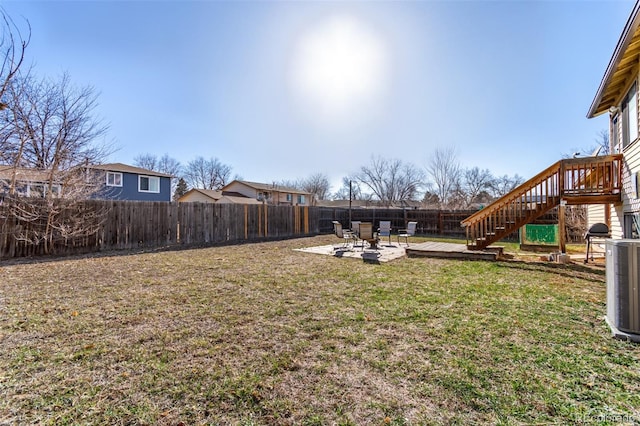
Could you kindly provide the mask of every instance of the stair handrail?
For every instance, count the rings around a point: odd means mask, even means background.
[[[564,190],[564,176],[565,166],[569,164],[580,164],[595,160],[600,163],[604,163],[609,162],[613,163],[622,161],[623,154],[611,154],[602,156],[588,157],[583,157],[559,160],[544,170],[515,188],[506,194],[492,202],[488,207],[480,210],[461,221],[462,226],[468,226],[472,223],[478,221],[491,214],[498,209],[512,201],[522,196],[526,191],[538,185],[550,177],[555,173],[558,173],[562,184],[558,186],[560,193],[556,196],[563,196]],[[618,175],[616,178],[618,185],[621,185],[621,167],[618,167]]]
[[[521,184],[506,194],[495,200],[486,208],[479,210],[462,221],[461,222],[462,226],[467,226],[469,222],[473,222],[491,214],[495,210],[511,201],[521,197],[525,191],[537,185],[543,180],[548,178],[557,172],[559,173],[562,160],[560,160],[547,168],[530,179]]]

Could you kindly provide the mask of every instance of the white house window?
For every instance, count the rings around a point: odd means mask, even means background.
[[[286,201],[288,202],[292,202],[292,194],[286,194]]]
[[[27,196],[32,197],[38,197],[43,198],[45,195],[45,185],[43,184],[28,184],[27,189]]]
[[[303,195],[298,195],[297,200],[298,204],[305,204],[305,196]]]
[[[611,144],[614,153],[618,153],[622,150],[619,144],[619,130],[618,126],[619,122],[619,114],[615,114],[611,120]]]
[[[122,173],[111,172],[107,172],[106,183],[107,187],[108,186],[122,187]]]
[[[160,192],[160,177],[144,176],[139,176],[139,192],[143,192],[158,193]]]
[[[31,183],[26,185],[26,190],[23,194],[29,197],[35,197],[44,198],[49,191],[49,185],[45,184],[35,183]],[[60,196],[61,188],[61,184],[55,184],[50,187],[51,189],[51,193],[56,197]]]
[[[637,85],[634,83],[622,102],[622,135],[623,149],[635,141],[638,137],[638,114],[637,91]]]
[[[636,239],[640,238],[640,214],[636,213],[624,214],[624,238]]]

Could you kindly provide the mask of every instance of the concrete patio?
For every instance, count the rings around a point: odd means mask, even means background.
[[[376,250],[366,247],[363,249],[361,245],[357,245],[354,247],[349,246],[345,248],[341,244],[333,245],[327,245],[298,249],[296,251],[340,257],[349,258],[360,259],[366,262],[377,263],[386,262],[406,256],[405,245],[400,245],[396,243],[388,243],[380,242]]]

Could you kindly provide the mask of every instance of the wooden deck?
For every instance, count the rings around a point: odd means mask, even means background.
[[[565,203],[568,205],[621,203],[623,160],[622,154],[566,159],[562,159],[487,206],[460,222],[466,230],[468,249],[481,250],[500,240],[525,225],[532,222],[552,209],[559,206],[561,212]],[[564,214],[559,213],[559,229],[564,231]],[[565,239],[563,233],[560,237],[560,246],[563,251]]]
[[[483,250],[469,250],[465,244],[460,244],[440,242],[426,242],[422,243],[409,245],[406,249],[407,256],[412,257],[416,257],[420,256],[425,257],[478,260],[490,260],[494,261],[498,259],[502,253],[502,247],[489,247]]]

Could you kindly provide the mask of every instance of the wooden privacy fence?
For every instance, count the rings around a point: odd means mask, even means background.
[[[82,202],[82,209],[69,209],[55,218],[62,224],[79,218],[72,218],[74,212],[84,214],[88,211],[99,212],[99,223],[95,226],[87,226],[86,232],[69,235],[59,232],[47,230],[47,220],[27,220],[12,213],[11,201],[5,201],[0,207],[0,258],[26,257],[47,254],[74,254],[110,250],[130,249],[139,247],[148,248],[227,243],[296,237],[318,234],[318,209],[298,206],[249,205],[186,203],[111,201],[93,201]],[[37,237],[29,238],[29,236],[42,236],[49,232],[50,237],[46,242]]]
[[[386,208],[352,208],[350,218],[354,221],[363,221],[372,222],[376,228],[380,221],[390,221],[393,229],[405,228],[409,221],[417,221],[417,233],[421,235],[443,235],[464,237],[465,233],[459,222],[478,210],[433,210]],[[332,232],[333,228],[332,221],[336,220],[342,223],[345,227],[349,227],[349,210],[344,208],[328,208],[320,207],[320,232]]]
[[[379,225],[379,221],[390,221],[394,230],[405,227],[409,221],[417,221],[417,234],[427,236],[443,236],[465,238],[465,231],[460,222],[475,213],[479,210],[453,210],[378,208],[352,208],[351,213],[351,220],[372,222],[376,229]],[[333,232],[333,226],[332,221],[338,220],[346,229],[349,225],[349,209],[343,208],[331,208],[321,207],[319,215],[320,221],[319,228],[321,233]],[[533,223],[539,224],[551,224],[558,223],[558,208],[551,210]],[[585,229],[569,228],[567,232],[567,239],[571,242],[582,242]],[[518,230],[504,238],[513,241],[517,241],[519,237]]]
[[[333,232],[332,221],[338,220],[346,227],[349,223],[349,210],[344,208],[258,205],[114,201],[89,201],[78,203],[57,216],[56,220],[64,225],[75,221],[85,225],[82,233],[68,234],[52,232],[50,240],[45,242],[42,238],[47,224],[42,214],[38,219],[22,220],[12,213],[12,200],[6,200],[0,207],[0,259],[35,256],[46,254],[66,255],[111,250],[205,245],[244,242],[297,237]],[[417,234],[422,235],[435,235],[457,237],[464,237],[464,230],[459,223],[476,211],[456,211],[372,208],[354,208],[351,212],[352,220],[371,221],[376,228],[381,220],[390,220],[394,230],[405,227],[409,221],[418,221]],[[557,223],[557,211],[553,209],[536,223]],[[569,241],[582,241],[582,232],[573,234],[569,232]],[[507,238],[517,240],[517,232]],[[95,224],[88,223],[97,220]]]

